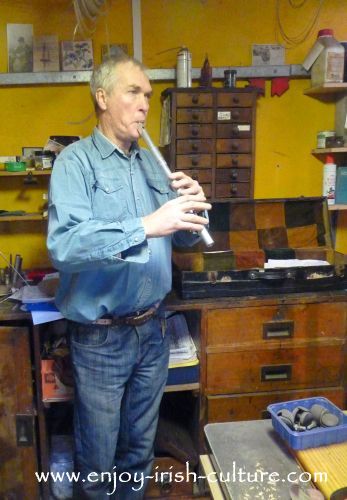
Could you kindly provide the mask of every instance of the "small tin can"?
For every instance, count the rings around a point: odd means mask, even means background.
[[[176,83],[177,87],[181,87],[186,88],[192,86],[192,59],[191,54],[187,47],[182,47],[179,51],[177,55],[176,76]]]

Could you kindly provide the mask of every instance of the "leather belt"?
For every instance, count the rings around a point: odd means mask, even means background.
[[[156,315],[158,308],[157,304],[146,310],[139,311],[133,314],[125,316],[114,316],[108,315],[98,319],[91,323],[96,324],[107,326],[115,325],[113,326],[122,325],[139,326],[144,324],[151,319]]]

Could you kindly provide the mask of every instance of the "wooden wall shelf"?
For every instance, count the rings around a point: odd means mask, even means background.
[[[47,176],[51,175],[51,169],[47,170],[32,170],[13,172],[5,171],[0,171],[0,177],[4,177],[25,176]]]
[[[313,96],[317,96],[325,94],[342,94],[347,92],[347,82],[343,82],[345,83],[325,83],[320,86],[314,87],[304,90],[304,94],[306,95]]]

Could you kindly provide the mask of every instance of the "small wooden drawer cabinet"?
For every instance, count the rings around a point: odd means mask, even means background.
[[[253,198],[254,186],[254,163],[255,109],[257,93],[255,89],[195,88],[188,89],[168,89],[163,92],[162,99],[170,99],[170,144],[164,147],[164,155],[172,170],[182,170],[195,179],[203,186],[206,196],[212,200],[221,201],[240,198]]]

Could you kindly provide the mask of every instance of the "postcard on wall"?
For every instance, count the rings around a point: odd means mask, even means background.
[[[60,70],[59,55],[59,46],[58,37],[55,35],[50,35],[46,36],[34,37],[33,48],[33,72],[43,72],[58,71]]]
[[[284,59],[285,59],[284,47],[280,45],[274,44],[252,44],[252,65],[285,65]]]
[[[7,24],[7,39],[8,61],[8,71],[12,73],[29,72],[33,72],[33,25],[29,24]]]
[[[106,45],[102,45],[101,48],[101,60],[103,61],[109,58],[116,57],[122,54],[123,53],[128,54],[128,45],[126,44],[110,44]]]
[[[87,40],[83,41],[61,41],[61,69],[64,71],[70,71],[89,70],[93,69],[93,48],[91,40]]]

